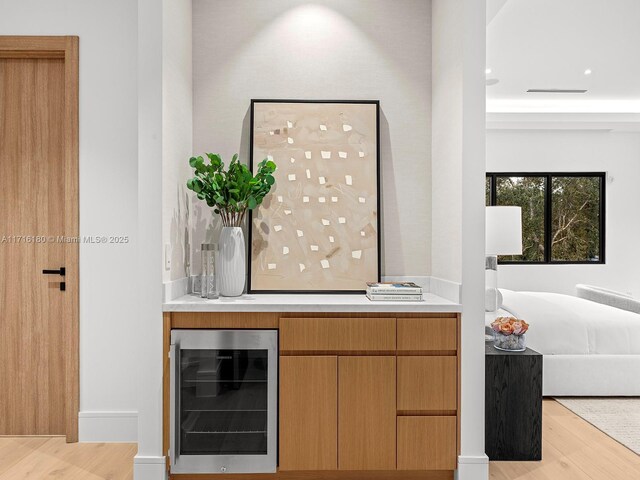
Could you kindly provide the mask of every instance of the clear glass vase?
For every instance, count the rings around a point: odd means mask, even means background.
[[[499,350],[506,351],[518,352],[526,350],[526,334],[518,335],[513,334],[509,335],[505,335],[499,332],[495,332],[494,337],[494,347]]]

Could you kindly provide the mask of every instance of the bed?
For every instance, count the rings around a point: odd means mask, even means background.
[[[640,396],[640,314],[581,298],[561,294],[541,292],[522,292],[500,289],[503,298],[500,314],[512,315],[526,320],[531,326],[527,334],[527,345],[544,355],[543,394],[549,396]]]

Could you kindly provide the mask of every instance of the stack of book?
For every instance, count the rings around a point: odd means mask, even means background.
[[[422,287],[412,282],[407,282],[395,283],[391,282],[373,283],[368,282],[367,285],[366,296],[372,301],[422,301]]]

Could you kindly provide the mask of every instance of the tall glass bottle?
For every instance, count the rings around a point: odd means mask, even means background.
[[[201,247],[202,269],[201,288],[201,298],[215,299],[219,298],[216,279],[216,266],[217,244],[202,244]]]

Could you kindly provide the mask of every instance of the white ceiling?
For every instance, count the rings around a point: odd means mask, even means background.
[[[487,111],[495,112],[640,112],[640,0],[487,0],[487,66],[493,71],[486,77],[500,82],[487,88]],[[587,94],[548,94],[524,93],[529,89],[588,89]],[[586,69],[593,70],[590,76],[583,75]]]

